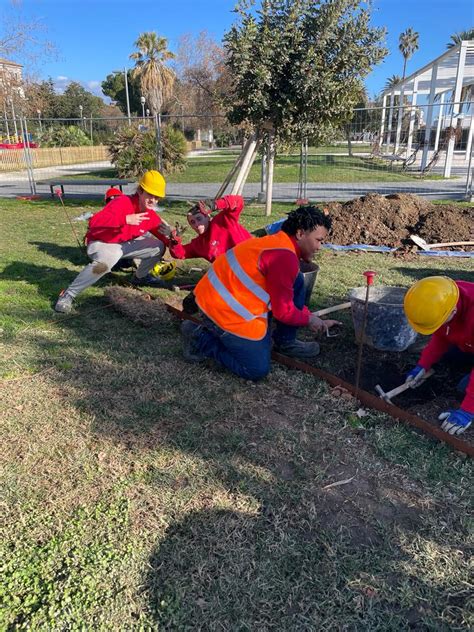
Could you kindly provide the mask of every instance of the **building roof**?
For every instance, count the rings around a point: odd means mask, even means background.
[[[474,84],[474,40],[467,40],[449,49],[444,53],[420,69],[416,71],[394,86],[386,89],[382,92],[383,96],[393,93],[397,95],[403,90],[405,94],[413,92],[414,88],[415,79],[418,78],[417,94],[429,94],[430,92],[433,69],[437,66],[437,71],[435,83],[435,95],[454,90],[456,82],[457,72],[459,59],[462,47],[466,50],[465,62],[462,82],[464,87],[465,86]]]
[[[0,64],[2,65],[9,66],[13,66],[22,68],[23,66],[23,65],[3,58],[0,58]]]

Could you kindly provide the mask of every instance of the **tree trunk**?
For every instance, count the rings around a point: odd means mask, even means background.
[[[274,160],[275,149],[274,144],[274,132],[270,131],[268,135],[267,158],[267,183],[266,188],[267,194],[266,199],[265,214],[267,217],[271,215],[272,198],[273,190],[273,182]]]
[[[351,138],[351,129],[350,125],[346,125],[346,137],[348,145],[348,153],[349,157],[353,157],[352,145]]]

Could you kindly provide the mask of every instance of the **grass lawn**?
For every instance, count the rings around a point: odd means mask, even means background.
[[[373,411],[359,420],[354,403],[333,396],[325,383],[275,364],[269,377],[259,384],[250,384],[212,366],[187,365],[182,361],[177,323],[166,316],[159,327],[143,328],[108,308],[102,293],[109,279],[81,295],[74,318],[62,317],[51,311],[55,298],[85,263],[58,202],[1,200],[0,291],[2,511],[0,629],[201,630],[464,630],[474,624],[468,602],[470,592],[469,511],[472,506],[472,463],[451,450]],[[383,283],[408,285],[416,278],[437,271],[465,279],[473,271],[465,261],[405,259],[373,254],[334,254],[327,251],[318,256],[321,271],[312,301],[319,307],[342,301],[351,286],[361,284],[363,269],[376,268]],[[262,208],[248,207],[244,220],[251,229],[265,224]],[[71,216],[99,206],[67,202]],[[331,367],[331,340],[323,340],[322,362]],[[179,263],[183,280],[196,278],[188,269],[203,262]],[[347,317],[344,339],[351,349],[349,363],[356,354]],[[175,203],[166,219],[183,219],[185,207]],[[167,296],[172,293],[152,289],[151,294]],[[275,205],[275,217],[288,206]]]
[[[419,180],[419,177],[410,172],[402,172],[399,165],[391,165],[381,160],[355,156],[351,157],[326,154],[322,155],[313,154],[308,157],[308,167],[307,174],[308,182],[319,183],[402,182]],[[196,156],[187,158],[187,166],[183,172],[167,176],[167,182],[178,183],[222,182],[230,170],[236,159],[236,155],[222,154],[208,156]],[[299,181],[299,156],[282,154],[277,156],[275,164],[274,183],[293,183]],[[72,176],[77,179],[104,178],[118,177],[114,169],[103,169],[103,170]],[[250,172],[248,182],[253,183],[260,182],[260,161],[256,160]],[[429,175],[422,179],[441,179],[440,175]]]

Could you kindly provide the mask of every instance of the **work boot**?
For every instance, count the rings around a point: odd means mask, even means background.
[[[186,361],[192,363],[197,363],[206,359],[206,356],[202,355],[197,349],[196,344],[196,340],[202,328],[201,326],[189,320],[184,320],[181,325],[181,331],[183,342],[183,356]]]
[[[148,286],[167,289],[172,289],[172,284],[168,282],[148,274],[144,277],[140,278],[134,274],[130,280],[130,284],[136,286]]]
[[[316,342],[306,342],[297,339],[279,344],[275,344],[274,350],[284,355],[295,358],[295,359],[304,360],[312,359],[319,355],[320,351],[320,345]]]
[[[70,313],[73,308],[73,303],[74,297],[67,292],[67,290],[63,290],[60,294],[54,308],[56,312],[63,313]]]

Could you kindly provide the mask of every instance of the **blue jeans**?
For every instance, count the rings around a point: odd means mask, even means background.
[[[194,344],[198,352],[207,357],[214,359],[239,377],[252,380],[258,380],[263,378],[269,373],[271,364],[271,340],[269,327],[264,338],[258,341],[245,339],[224,331],[203,314],[203,327],[195,339]]]
[[[203,327],[195,341],[195,345],[198,351],[206,357],[214,359],[235,374],[246,379],[257,380],[264,378],[270,372],[271,360],[271,317],[269,320],[267,332],[264,338],[256,341],[243,338],[224,331],[203,314]],[[289,326],[277,321],[273,337],[277,345],[293,341],[296,337],[298,327]],[[304,279],[303,274],[299,272],[294,285],[294,304],[300,309],[304,306],[305,296]]]

